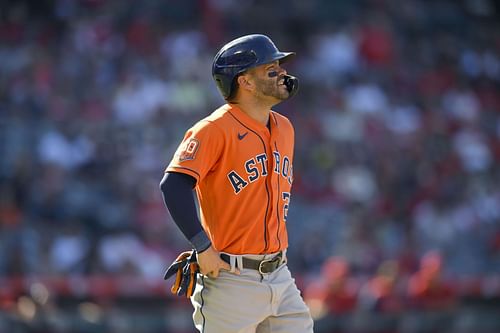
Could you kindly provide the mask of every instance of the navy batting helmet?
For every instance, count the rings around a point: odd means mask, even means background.
[[[234,93],[235,89],[235,79],[238,75],[251,68],[278,60],[282,63],[288,60],[295,55],[295,52],[280,52],[269,37],[261,34],[253,34],[238,38],[224,45],[216,55],[213,62],[212,69],[212,74],[219,90],[226,100],[230,99]]]

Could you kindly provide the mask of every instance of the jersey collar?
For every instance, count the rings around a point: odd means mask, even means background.
[[[252,129],[260,132],[269,133],[267,126],[259,122],[248,115],[240,109],[237,105],[233,104],[226,104],[225,106],[226,110],[232,114],[240,121]],[[277,121],[273,111],[270,112],[269,121],[272,129],[277,128]]]

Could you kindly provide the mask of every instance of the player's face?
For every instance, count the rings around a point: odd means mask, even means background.
[[[277,61],[272,63],[259,66],[254,69],[251,73],[255,83],[255,95],[262,98],[268,98],[270,97],[279,101],[285,100],[289,97],[289,93],[284,84],[284,77],[286,74],[286,70],[279,66],[279,61]]]

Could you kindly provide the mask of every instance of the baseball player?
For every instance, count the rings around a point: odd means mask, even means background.
[[[288,244],[286,224],[293,180],[294,129],[288,118],[270,109],[275,105],[293,96],[298,88],[298,79],[287,74],[282,65],[296,54],[294,52],[280,52],[270,38],[264,35],[254,34],[241,37],[226,44],[215,56],[212,68],[213,77],[220,92],[227,103],[189,129],[168,166],[160,185],[166,205],[175,222],[196,251],[200,272],[191,299],[194,309],[193,319],[197,330],[204,333],[265,332],[299,333],[313,332],[313,321],[286,264],[286,251]],[[192,191],[194,188],[199,205],[199,219]]]

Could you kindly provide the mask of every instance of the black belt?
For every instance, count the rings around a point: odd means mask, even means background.
[[[259,260],[251,259],[246,257],[242,257],[242,261],[243,267],[241,268],[249,269],[253,269],[258,271],[262,274],[266,274],[271,273],[279,267],[282,262],[283,252],[280,253],[273,257],[274,258]],[[226,254],[222,253],[220,256],[223,261],[230,264],[230,256]]]

